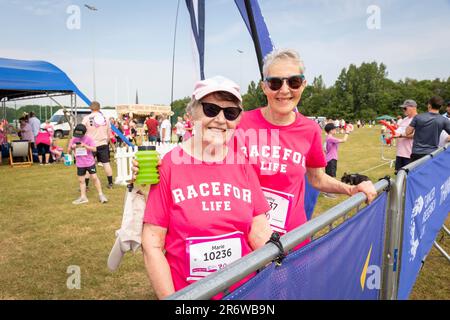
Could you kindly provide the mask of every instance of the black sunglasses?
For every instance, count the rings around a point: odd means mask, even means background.
[[[206,116],[211,118],[216,117],[223,109],[224,117],[229,121],[233,121],[237,119],[242,111],[243,110],[239,107],[229,107],[223,108],[220,106],[212,103],[202,102],[201,101],[202,108],[203,106],[203,111]]]
[[[295,75],[288,77],[266,77],[265,81],[268,85],[271,90],[276,91],[280,90],[283,84],[283,80],[287,80],[288,87],[295,90],[300,88],[305,78],[303,74],[299,74],[301,75]]]

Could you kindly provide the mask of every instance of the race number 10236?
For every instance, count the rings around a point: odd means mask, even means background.
[[[225,250],[224,249],[216,251],[212,251],[204,253],[204,261],[209,261],[223,259],[231,256],[232,254],[231,248]]]

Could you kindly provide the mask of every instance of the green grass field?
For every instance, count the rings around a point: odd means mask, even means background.
[[[116,186],[111,190],[103,190],[110,201],[103,205],[98,202],[97,195],[92,186],[88,193],[89,203],[81,206],[72,205],[71,201],[79,196],[75,167],[67,167],[62,164],[47,166],[34,165],[28,168],[10,168],[4,158],[4,165],[0,166],[1,187],[0,198],[0,299],[155,299],[144,269],[142,253],[127,253],[118,271],[110,272],[106,266],[107,257],[115,240],[115,230],[119,228],[121,223],[125,187]],[[371,128],[357,129],[339,149],[338,176],[346,172],[361,172],[382,164],[380,151],[379,128]],[[450,299],[450,264],[434,248],[429,255],[411,296],[412,299]],[[79,266],[81,271],[81,289],[68,289],[67,282],[71,274],[67,273],[69,266]],[[328,199],[320,196],[315,215],[317,215],[347,198],[341,195],[338,199]],[[393,175],[393,169],[386,164],[366,173],[374,182],[386,175]],[[102,168],[98,168],[102,184],[106,186],[106,178]],[[395,148],[386,151],[385,157],[394,158]],[[450,242],[448,238],[442,242],[447,251],[450,251]]]

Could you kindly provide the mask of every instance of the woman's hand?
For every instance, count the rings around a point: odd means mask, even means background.
[[[132,162],[132,169],[131,167],[132,172],[132,176],[131,183],[134,183],[136,180],[137,176],[139,172],[139,163],[135,158]],[[162,161],[160,160],[159,159],[156,168],[157,166],[157,168],[162,165]]]

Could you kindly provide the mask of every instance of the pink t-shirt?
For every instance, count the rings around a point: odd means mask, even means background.
[[[191,121],[187,120],[184,125],[185,131],[183,138],[183,140],[185,140],[189,139],[192,135],[192,131],[191,130],[187,130],[185,129],[190,129],[192,128],[192,124]]]
[[[41,132],[41,130],[37,135],[35,139],[35,144],[38,145],[42,143],[50,146],[51,142],[51,138],[50,133],[46,131],[45,132]]]
[[[304,206],[305,178],[306,168],[320,168],[326,166],[325,158],[322,149],[321,130],[318,124],[297,112],[296,119],[291,125],[285,126],[273,125],[264,118],[260,109],[244,112],[238,128],[235,135],[242,151],[247,155],[257,174],[267,200],[271,206],[270,221],[272,229],[283,234],[307,222]]]
[[[333,159],[338,160],[338,151],[339,139],[336,138],[329,135],[327,135],[326,140],[326,153],[325,158],[327,163],[328,162]]]
[[[86,126],[87,130],[86,135],[92,138],[95,142],[95,146],[100,146],[109,144],[110,126],[110,122],[106,118],[101,112],[94,111],[89,115],[85,116],[81,122]]]
[[[397,141],[397,156],[406,158],[410,158],[412,151],[413,139],[405,138],[398,138]],[[412,120],[414,117],[409,118],[409,116],[398,121],[398,127],[395,132],[401,134],[405,135],[406,129],[410,124]]]
[[[230,164],[208,163],[195,160],[198,164],[193,164],[194,159],[180,147],[176,147],[170,152],[166,154],[159,169],[160,177],[160,183],[151,187],[145,211],[144,222],[162,227],[167,229],[165,243],[166,257],[169,264],[174,285],[176,291],[240,258],[252,251],[248,241],[248,237],[253,219],[257,215],[266,213],[270,208],[265,199],[256,175],[251,166],[247,164]]]
[[[77,148],[74,150],[76,161],[76,166],[80,168],[84,168],[89,167],[95,165],[95,160],[92,151],[79,147],[81,148]],[[72,138],[69,144],[69,146],[71,146],[76,143],[79,142],[83,143],[89,146],[94,147],[96,146],[94,140],[90,137],[86,135],[81,138],[76,137]]]

